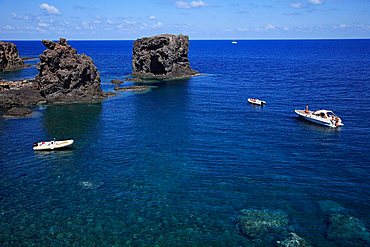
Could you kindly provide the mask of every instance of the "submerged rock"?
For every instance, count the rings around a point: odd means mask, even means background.
[[[282,241],[278,241],[276,242],[276,246],[281,247],[311,247],[311,246],[306,240],[299,236],[295,233],[290,233],[288,237],[284,240]]]
[[[93,190],[98,189],[103,186],[104,183],[102,182],[98,182],[86,181],[82,181],[78,184],[84,189],[89,190]]]
[[[187,78],[198,74],[198,72],[192,69],[188,58],[189,36],[179,35],[163,34],[161,35],[139,39],[134,42],[132,68],[133,66],[133,75],[140,78],[151,79],[164,79]]]
[[[57,42],[46,40],[41,41],[47,49],[40,56],[40,62],[37,66],[39,73],[36,77],[40,88],[41,95],[46,98],[47,101],[52,103],[57,102],[87,102],[98,101],[104,98],[103,92],[100,87],[100,76],[98,71],[91,58],[83,54],[77,54],[77,51],[69,45],[65,39],[62,38]]]
[[[350,211],[338,203],[334,201],[330,200],[320,200],[322,201],[318,201],[318,206],[319,204],[320,211],[326,215],[329,215],[335,213],[342,213]]]
[[[31,110],[27,108],[14,107],[9,110],[8,110],[4,116],[7,117],[24,117],[32,115],[32,111]]]
[[[288,215],[284,212],[279,210],[271,210],[265,209],[261,210],[251,209],[243,209],[241,213],[237,219],[237,227],[240,234],[249,238],[256,239],[264,239],[271,236],[277,236],[281,237],[287,234],[288,219]]]
[[[18,50],[15,44],[10,42],[0,42],[0,71],[7,71],[17,69],[24,67],[25,67],[25,65],[22,59],[19,55]]]
[[[150,87],[145,85],[139,86],[131,86],[119,87],[118,85],[116,86],[115,86],[114,90],[117,91],[126,92],[130,91],[139,92],[146,91],[150,89]]]
[[[122,80],[114,79],[110,81],[112,82],[110,83],[118,85],[120,84],[123,84],[124,82]]]
[[[370,246],[370,234],[366,227],[364,223],[357,218],[352,216],[340,214],[341,213],[333,214],[329,217],[327,239],[330,240],[335,241],[339,243],[344,246]]]

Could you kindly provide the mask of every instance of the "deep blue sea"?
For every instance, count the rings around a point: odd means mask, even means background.
[[[158,83],[147,93],[122,93],[99,104],[83,104],[37,107],[32,117],[20,119],[0,119],[0,246],[269,246],[262,240],[250,239],[238,233],[236,220],[242,209],[280,210],[288,214],[290,231],[296,232],[315,246],[343,246],[341,241],[327,239],[328,213],[338,211],[356,218],[370,230],[370,40],[323,40],[241,41],[235,46],[229,41],[191,41],[189,55],[191,66],[203,75],[186,80]],[[101,74],[102,88],[106,91],[113,91],[110,79],[123,79],[131,73],[132,41],[70,41],[73,48],[92,57]],[[294,109],[303,109],[307,104],[312,109],[330,109],[342,118],[345,125],[337,130],[312,124],[295,117]],[[74,148],[70,150],[45,152],[33,152],[32,147],[33,142],[53,139],[75,139]],[[22,56],[36,57],[45,49],[39,41],[15,41]],[[11,79],[30,78],[37,74],[36,68],[32,67],[14,72],[0,74],[2,78]],[[245,102],[248,97],[260,98],[268,102],[265,107],[256,107]]]

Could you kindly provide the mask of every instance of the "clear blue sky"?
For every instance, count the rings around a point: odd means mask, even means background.
[[[79,0],[65,0],[61,1],[51,0],[0,0],[0,40],[19,39],[56,39],[63,36],[69,39],[134,39],[145,36],[163,33],[188,34],[191,39],[231,39],[235,37],[239,39],[286,39],[309,38],[370,38],[370,0],[224,0]]]

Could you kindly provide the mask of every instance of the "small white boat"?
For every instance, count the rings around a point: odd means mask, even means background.
[[[331,111],[329,110],[322,110],[312,111],[308,110],[308,105],[305,110],[295,110],[296,114],[297,114],[304,119],[312,122],[318,124],[334,128],[339,127],[344,125],[342,122],[341,118],[340,118]]]
[[[234,41],[233,39],[232,44],[238,44],[238,43],[235,39]]]
[[[265,104],[266,104],[266,102],[262,100],[254,98],[248,98],[247,100],[249,103],[257,105],[262,106]]]
[[[33,150],[39,151],[44,150],[51,150],[63,148],[70,146],[74,143],[74,140],[66,140],[58,141],[52,140],[54,141],[44,142],[35,142],[33,146]]]

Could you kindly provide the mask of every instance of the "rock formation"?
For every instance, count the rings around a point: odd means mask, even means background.
[[[134,42],[132,68],[133,66],[133,75],[140,78],[149,79],[171,79],[191,77],[199,73],[191,68],[188,57],[188,52],[189,40],[188,36],[178,35],[164,34],[152,37],[139,39]]]
[[[102,91],[100,88],[100,76],[98,71],[91,58],[84,54],[77,54],[77,51],[69,45],[65,39],[61,38],[59,42],[54,42],[47,40],[43,40],[42,42],[47,48],[40,56],[40,62],[37,66],[39,73],[36,77],[40,90],[41,95],[46,98],[47,102],[53,103],[58,102],[88,102],[101,100],[104,96]]]
[[[17,47],[14,43],[6,42],[0,42],[0,71],[7,71],[16,69],[24,67],[25,65],[22,59],[20,58]]]

